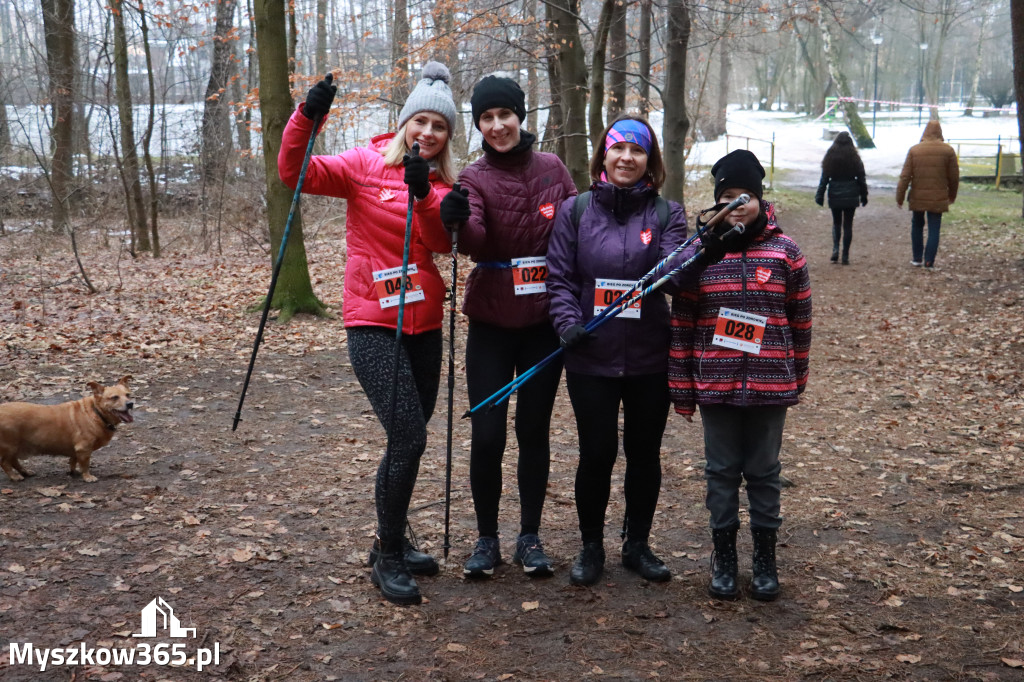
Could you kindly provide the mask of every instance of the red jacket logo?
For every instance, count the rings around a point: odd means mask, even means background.
[[[771,276],[771,271],[767,268],[762,267],[758,266],[755,273],[756,280],[762,285],[766,283],[770,280]]]
[[[650,245],[652,238],[652,233],[650,229],[644,229],[640,234],[641,241],[645,245]]]
[[[555,206],[551,203],[545,203],[539,207],[539,211],[549,220],[553,218],[555,214]]]
[[[381,188],[379,195],[379,199],[382,203],[388,201],[395,199],[395,195],[390,188]]]

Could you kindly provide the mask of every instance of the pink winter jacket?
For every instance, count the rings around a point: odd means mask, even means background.
[[[346,231],[347,261],[344,276],[343,318],[345,327],[374,326],[397,328],[397,306],[382,307],[372,273],[402,266],[409,195],[402,166],[385,166],[383,154],[394,133],[374,136],[369,146],[351,149],[337,155],[312,155],[303,186],[303,193],[339,197],[347,200]],[[414,203],[409,263],[417,265],[425,300],[408,302],[409,289],[403,319],[403,334],[414,334],[441,328],[446,285],[432,260],[432,252],[450,252],[450,238],[440,220],[439,208],[441,199],[451,187],[432,177],[432,189],[425,198]],[[283,133],[278,165],[280,178],[290,189],[296,186],[313,124],[299,108],[291,117]]]

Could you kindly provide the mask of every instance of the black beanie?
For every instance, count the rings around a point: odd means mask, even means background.
[[[492,108],[508,108],[516,114],[521,122],[526,118],[525,93],[516,82],[509,78],[490,75],[485,77],[474,87],[471,99],[472,114],[475,127],[479,128],[479,119],[484,112]]]
[[[752,191],[760,201],[763,195],[763,187],[762,180],[765,176],[765,171],[755,155],[747,150],[735,150],[718,160],[711,169],[715,184],[714,191],[714,197],[717,203],[719,197],[728,189],[742,189]]]

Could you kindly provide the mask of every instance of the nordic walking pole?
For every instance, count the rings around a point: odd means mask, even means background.
[[[450,533],[451,481],[453,445],[453,406],[455,379],[455,368],[454,364],[455,352],[455,330],[458,262],[458,224],[453,224],[451,228],[452,254],[451,287],[449,302],[449,347],[448,380],[447,448],[446,453],[445,510],[443,551],[445,560],[448,556],[450,548]],[[455,183],[451,191],[461,193],[460,183]]]
[[[383,507],[387,508],[388,483],[392,444],[392,435],[394,430],[396,413],[399,366],[402,346],[401,342],[403,330],[405,301],[407,285],[413,215],[415,198],[410,186],[409,192],[407,216],[404,237],[403,256],[400,279],[396,334],[393,357],[393,367],[388,424],[386,430],[388,440],[382,464],[384,475],[382,479],[383,484],[382,497],[384,502]],[[419,156],[419,143],[414,143],[410,152],[409,156],[414,157]],[[384,551],[383,539],[379,547]]]
[[[719,210],[707,223],[701,224],[698,218],[698,228],[694,235],[685,241],[664,258],[585,325],[586,331],[592,331],[603,324],[606,320],[616,316],[638,300],[663,284],[696,260],[696,256],[690,259],[659,280],[656,286],[646,286],[647,282],[663,271],[668,262],[738,207],[746,204],[750,199],[749,195],[743,194]],[[462,418],[466,418],[483,408],[490,410],[507,399],[524,383],[530,379],[558,356],[564,349],[558,348],[535,365],[518,376],[511,382],[466,412]],[[638,289],[643,290],[640,296],[633,295]]]
[[[277,280],[280,273],[293,219],[300,200],[301,191],[311,158],[315,140],[318,134],[324,115],[318,115],[314,120],[308,144],[294,193],[281,242],[277,259],[274,267],[257,334],[237,409],[233,422],[232,431],[236,430],[241,418],[241,411],[267,320]]]

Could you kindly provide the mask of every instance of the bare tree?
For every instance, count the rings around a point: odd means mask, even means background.
[[[288,51],[284,0],[256,0],[254,4],[254,19],[256,28],[260,85],[259,96],[262,121],[263,147],[266,181],[267,216],[271,241],[271,266],[276,262],[294,193],[279,178],[277,163],[284,128],[293,110],[289,84]],[[324,315],[325,309],[312,290],[303,238],[301,210],[297,207],[291,227],[291,231],[271,305],[281,310],[279,321],[286,322],[296,313],[301,312]]]
[[[235,40],[232,27],[236,6],[236,0],[218,0],[216,8],[216,21],[212,51],[211,68],[205,96],[202,123],[201,160],[200,164],[202,184],[205,235],[206,218],[210,213],[210,209],[215,206],[219,216],[222,209],[221,203],[232,149],[231,110],[227,92],[234,71],[233,44]]]
[[[610,54],[607,77],[608,81],[608,120],[613,121],[626,109],[627,67],[626,13],[627,7],[625,0],[615,0],[610,20],[609,41],[609,50]]]
[[[852,96],[846,75],[843,69],[831,19],[823,14],[819,20],[824,50],[829,72],[835,84],[838,95],[841,99],[841,107],[845,116],[847,126],[858,147],[863,148],[874,148],[875,144],[859,115],[856,102],[851,100]]]
[[[52,116],[51,127],[51,143],[50,184],[53,195],[51,215],[53,229],[60,229],[66,224],[68,217],[68,201],[73,179],[72,156],[73,151],[74,105],[76,95],[75,68],[75,25],[74,0],[41,0],[46,50],[46,57],[49,80],[48,93]]]
[[[638,31],[639,87],[639,101],[638,110],[642,116],[647,117],[650,110],[651,36],[652,12],[652,0],[640,0],[640,14]]]
[[[605,126],[603,112],[605,97],[605,73],[608,38],[615,7],[617,0],[603,0],[597,29],[592,50],[590,104],[588,121],[592,152],[596,150],[601,141],[599,138]]]
[[[691,28],[691,19],[686,3],[679,1],[670,3],[667,13],[668,31],[666,50],[667,71],[665,81],[663,101],[664,105],[664,119],[662,137],[664,161],[667,173],[662,193],[666,199],[684,202],[685,154],[687,146],[687,135],[690,124],[686,106],[686,86],[687,52]]]
[[[1017,110],[1019,150],[1020,158],[1024,160],[1024,107],[1019,106],[1024,100],[1024,3],[1018,2],[1010,2],[1011,16],[1012,40],[1014,87],[1018,104]],[[1022,219],[1024,219],[1024,193],[1022,193]],[[1024,173],[1024,165],[1022,165],[1022,173]]]
[[[553,77],[552,88],[552,104],[557,103],[560,112],[561,136],[564,142],[564,161],[577,187],[582,190],[590,185],[588,166],[589,156],[587,148],[586,109],[587,78],[584,55],[579,33],[579,0],[548,0],[545,4],[549,31],[556,50],[550,62],[554,61],[555,73],[551,73],[551,66],[549,62],[549,77]]]

